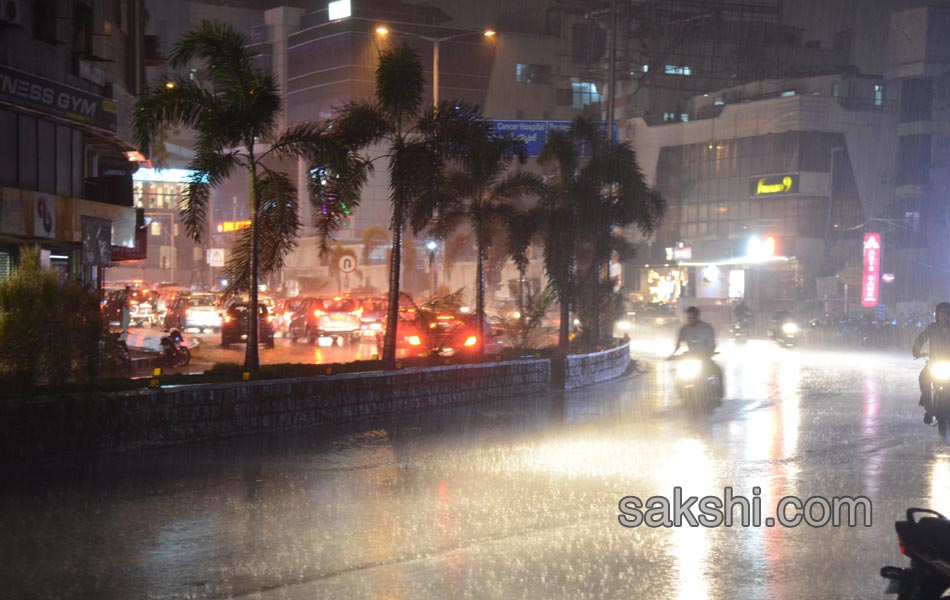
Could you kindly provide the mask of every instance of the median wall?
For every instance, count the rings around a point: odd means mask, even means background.
[[[201,441],[257,433],[297,429],[360,419],[415,412],[439,407],[547,392],[551,383],[551,361],[538,359],[275,380],[182,386],[89,396],[46,397],[0,404],[0,458],[26,457],[86,451],[119,451],[141,447]],[[621,375],[629,361],[629,348],[625,345],[618,349],[569,359],[567,383],[571,388]]]

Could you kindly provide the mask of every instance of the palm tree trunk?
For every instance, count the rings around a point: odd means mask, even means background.
[[[254,377],[258,375],[260,370],[259,349],[259,325],[258,302],[260,247],[260,232],[258,220],[259,204],[257,189],[256,165],[253,149],[253,139],[248,145],[250,182],[249,189],[250,211],[251,242],[249,284],[249,292],[248,329],[244,369]]]
[[[485,239],[484,224],[477,220],[475,224],[476,230],[476,325],[477,328],[475,355],[477,360],[481,360],[484,358],[485,312],[485,280],[484,276],[485,248]]]
[[[395,362],[397,329],[398,325],[400,285],[400,273],[402,242],[403,224],[402,204],[398,200],[394,203],[393,214],[393,227],[392,248],[390,253],[388,305],[387,314],[387,322],[382,358],[387,368],[392,368]]]

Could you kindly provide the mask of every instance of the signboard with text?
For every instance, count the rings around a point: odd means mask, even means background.
[[[117,130],[117,105],[115,101],[75,88],[31,74],[0,65],[0,103],[6,103],[114,132]]]
[[[756,197],[798,193],[798,175],[777,175],[775,176],[756,177],[751,180],[750,195]]]
[[[862,307],[874,307],[878,305],[880,294],[881,233],[866,233],[864,238],[863,253],[864,266],[862,284]]]
[[[493,120],[494,133],[503,134],[507,133],[524,140],[529,157],[537,157],[547,140],[550,131],[566,131],[571,127],[572,121],[521,120]],[[615,120],[612,133],[614,141],[618,139],[619,125]],[[600,133],[605,133],[606,123],[602,121],[594,124]]]

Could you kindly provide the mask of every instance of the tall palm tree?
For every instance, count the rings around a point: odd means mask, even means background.
[[[204,233],[211,190],[239,170],[246,170],[249,180],[248,198],[251,224],[237,244],[229,265],[230,292],[247,290],[249,297],[249,326],[244,368],[255,376],[259,370],[258,337],[258,285],[260,274],[278,269],[294,246],[300,225],[297,208],[297,190],[288,176],[269,167],[264,160],[303,158],[320,169],[311,182],[310,199],[325,215],[323,228],[330,232],[339,227],[338,207],[342,202],[354,207],[359,201],[359,190],[366,177],[366,165],[325,122],[296,125],[280,131],[281,98],[276,78],[255,67],[242,35],[229,26],[206,21],[179,39],[170,53],[169,64],[176,72],[189,66],[194,61],[203,61],[208,73],[207,85],[193,80],[186,74],[176,73],[152,86],[136,103],[133,116],[134,137],[140,148],[147,151],[166,129],[180,127],[196,131],[195,156],[188,167],[194,171],[179,201],[179,209],[188,234],[198,243]]]
[[[474,108],[459,102],[444,102],[435,108],[428,106],[423,95],[424,78],[420,61],[412,50],[404,46],[381,51],[375,77],[375,92],[373,100],[350,101],[337,112],[335,129],[355,148],[383,142],[388,149],[381,158],[388,160],[390,194],[392,243],[390,257],[387,323],[391,325],[397,323],[400,289],[400,266],[402,262],[403,235],[413,204],[437,192],[446,161],[465,152],[466,138],[483,133],[487,125]],[[389,365],[395,361],[396,326],[386,328],[382,360]]]
[[[654,230],[665,211],[665,200],[647,185],[637,164],[634,151],[628,143],[612,144],[601,135],[591,123],[582,118],[576,118],[567,132],[552,132],[538,158],[539,164],[549,169],[551,192],[543,197],[539,205],[544,243],[545,271],[561,305],[561,324],[559,334],[560,356],[566,357],[569,332],[570,308],[575,304],[581,279],[587,291],[594,290],[590,302],[599,303],[610,290],[600,273],[613,251],[626,251],[628,246],[621,237],[611,235],[612,228],[633,225],[646,234]],[[586,332],[596,331],[597,324],[589,322],[582,324]]]
[[[499,236],[491,234],[504,230],[505,224],[518,215],[515,200],[542,193],[544,186],[540,175],[524,171],[509,172],[513,162],[525,163],[527,156],[524,140],[508,135],[486,131],[480,138],[471,139],[465,156],[454,162],[437,194],[429,196],[416,205],[412,219],[414,228],[421,227],[435,214],[439,215],[429,228],[437,237],[444,237],[463,223],[468,223],[474,235],[476,248],[475,312],[477,331],[485,332],[485,266],[494,242]],[[479,335],[476,351],[479,355],[483,352],[483,335]]]

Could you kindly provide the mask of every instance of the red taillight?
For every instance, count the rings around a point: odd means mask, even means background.
[[[187,315],[192,313],[190,312],[192,312],[190,308],[187,308],[185,311],[186,316]]]
[[[898,536],[898,540],[899,550],[902,554],[907,555],[906,547],[905,546],[902,540]]]
[[[470,336],[464,341],[464,346],[469,347],[475,346],[477,343],[477,337],[475,336]]]
[[[232,319],[230,315],[226,315],[224,318],[224,322],[227,323],[231,322]]]
[[[363,310],[362,308],[358,308],[358,309],[352,311],[351,310],[349,314],[353,315],[360,316],[363,314]]]
[[[407,340],[408,343],[413,346],[417,346],[421,345],[421,341],[419,337],[419,336],[414,335],[408,337]]]
[[[318,309],[317,309],[313,311],[314,316],[320,317],[318,316],[323,316],[327,314],[325,311]]]
[[[268,323],[271,323],[274,319],[275,318],[274,315],[267,315],[266,319]]]

